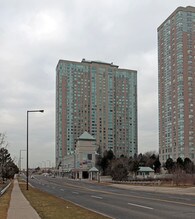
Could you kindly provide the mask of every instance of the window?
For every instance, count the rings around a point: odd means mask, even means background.
[[[88,160],[92,160],[92,154],[88,154]]]

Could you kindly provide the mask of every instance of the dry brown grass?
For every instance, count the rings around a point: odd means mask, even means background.
[[[88,210],[80,207],[69,202],[56,197],[49,194],[41,191],[37,189],[30,187],[28,191],[27,192],[26,187],[24,183],[19,183],[19,185],[24,195],[31,204],[33,207],[35,209],[42,219],[74,219],[104,219],[109,218],[104,216],[103,216]]]
[[[177,174],[179,173],[175,173],[175,175],[174,173],[171,179],[165,179],[161,180],[161,186],[176,187],[191,187],[195,185],[195,175],[183,173]]]
[[[7,214],[8,210],[11,197],[11,192],[13,187],[13,183],[1,197],[0,195],[0,217],[1,219],[5,219],[7,218]]]

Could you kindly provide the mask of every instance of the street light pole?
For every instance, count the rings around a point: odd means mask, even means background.
[[[42,161],[44,164],[45,168],[44,168],[46,172],[46,161]]]
[[[48,168],[49,166],[49,170],[51,166],[51,160],[47,160],[49,165]]]
[[[23,151],[27,151],[25,150],[20,150],[19,165],[20,171],[22,170],[21,165],[22,167],[22,163],[21,158],[22,160],[21,153]]]
[[[26,154],[27,158],[27,162],[26,175],[26,179],[27,177],[26,182],[26,190],[28,190],[28,183],[29,173],[28,169],[29,169],[28,164],[29,160],[28,162],[29,158],[28,160],[28,153],[29,155],[28,151],[28,147],[29,149],[28,144],[28,116],[30,112],[39,112],[43,113],[45,111],[43,110],[27,110],[27,156]]]

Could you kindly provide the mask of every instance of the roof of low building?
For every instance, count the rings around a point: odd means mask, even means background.
[[[86,131],[77,139],[80,140],[88,140],[95,141],[95,138]]]
[[[139,170],[137,171],[142,172],[154,172],[154,170],[152,168],[148,167],[139,167]]]
[[[93,168],[89,169],[89,172],[99,172],[99,170],[95,167],[91,167]]]

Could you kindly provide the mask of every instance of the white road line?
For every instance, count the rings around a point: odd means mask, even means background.
[[[145,206],[135,204],[131,203],[128,203],[128,205],[130,205],[143,208],[153,210],[153,208]]]
[[[64,189],[59,189],[62,191],[64,191]]]
[[[74,194],[80,194],[77,192],[71,192]]]
[[[102,197],[96,196],[91,196],[92,198],[103,199]]]

